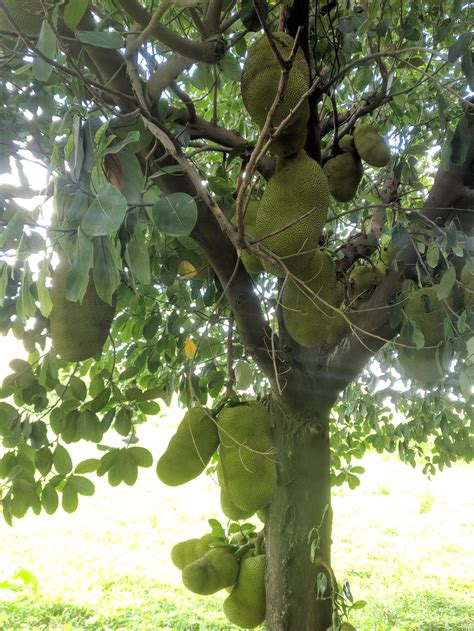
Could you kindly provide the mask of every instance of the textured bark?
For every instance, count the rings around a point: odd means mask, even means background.
[[[271,418],[278,473],[276,490],[268,511],[266,529],[267,571],[266,593],[267,597],[266,628],[270,631],[325,631],[331,624],[332,609],[330,587],[331,581],[325,568],[331,563],[331,539],[332,519],[330,479],[330,458],[328,420],[329,411],[324,403],[321,407],[317,401],[312,401],[311,406],[304,411],[276,403],[272,407]],[[328,588],[322,597],[317,597],[317,575],[323,571],[327,577]]]

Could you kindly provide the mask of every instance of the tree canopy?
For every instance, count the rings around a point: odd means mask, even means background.
[[[245,555],[251,542],[267,556],[267,629],[322,629],[343,623],[330,556],[330,484],[356,486],[364,469],[356,462],[368,448],[391,452],[430,475],[460,459],[472,459],[474,235],[474,57],[467,5],[460,0],[407,3],[395,0],[307,2],[151,0],[0,0],[0,173],[0,332],[22,339],[29,359],[15,359],[0,391],[0,433],[4,450],[0,462],[0,494],[3,517],[9,524],[29,511],[76,510],[79,496],[94,494],[93,475],[107,475],[111,485],[135,484],[140,467],[149,467],[161,454],[138,440],[139,426],[177,396],[183,408],[205,407],[213,421],[234,405],[258,401],[268,407],[277,475],[276,491],[265,510],[266,529],[238,549]],[[264,204],[276,235],[288,234],[301,217],[279,226],[272,221],[309,186],[303,167],[295,167],[269,202],[271,188],[296,159],[312,165],[311,188],[318,177],[332,195],[327,212],[322,193],[312,194],[307,215],[323,205],[322,228],[308,245],[312,256],[326,256],[324,278],[335,279],[328,296],[272,245],[271,230],[258,235]],[[369,124],[391,153],[376,167],[364,153],[361,139]],[[306,305],[307,315],[296,324],[304,339],[310,329],[317,338],[328,318],[339,322],[340,332],[303,346],[289,319]],[[241,71],[260,77],[252,86],[270,101],[261,120],[250,110]],[[346,177],[330,181],[341,156],[350,156],[359,169],[353,192],[345,193]],[[73,464],[67,446],[80,440],[91,443],[89,459]],[[307,595],[297,603],[290,587],[300,570],[308,579]],[[41,165],[48,175],[41,191],[29,177],[29,164]],[[268,49],[250,72],[249,51],[257,40]],[[299,65],[304,88],[284,113]],[[299,526],[282,523],[291,506]],[[279,578],[277,568],[284,558],[289,576]],[[211,474],[220,461],[211,451]],[[289,306],[291,289],[300,307]],[[250,226],[252,203],[257,223]],[[281,41],[290,41],[285,58]]]

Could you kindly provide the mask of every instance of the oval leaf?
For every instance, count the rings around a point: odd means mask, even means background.
[[[115,49],[120,48],[124,45],[123,37],[115,31],[104,31],[100,32],[90,31],[78,31],[76,34],[77,39],[83,43],[98,47]]]
[[[171,236],[181,237],[189,235],[192,231],[197,221],[197,206],[195,200],[189,195],[185,193],[174,193],[166,197],[162,197],[153,207],[153,217],[157,226],[162,232]]]
[[[96,198],[88,208],[82,220],[82,227],[85,233],[91,236],[103,236],[110,235],[119,229],[124,219],[127,208],[127,200],[116,187],[108,183],[101,189]]]

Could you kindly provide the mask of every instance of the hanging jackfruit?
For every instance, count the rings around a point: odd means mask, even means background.
[[[268,41],[267,36],[263,34],[249,49],[242,73],[241,86],[242,99],[247,110],[256,124],[262,127],[276,96],[281,74],[280,66]],[[299,48],[289,75],[286,91],[282,102],[276,110],[273,120],[273,126],[278,125],[295,107],[309,87],[309,69],[302,51]],[[273,40],[283,59],[288,60],[290,56],[294,41],[290,36],[282,32],[272,33]],[[309,116],[309,106],[307,100],[297,113],[295,120],[302,120],[307,121]]]
[[[384,275],[394,260],[396,255],[396,249],[392,242],[390,242],[383,245],[380,251],[379,260],[376,265],[381,274]]]
[[[345,134],[339,141],[339,145],[340,149],[344,152],[348,152],[357,153],[356,150],[353,136],[349,134]]]
[[[40,31],[42,23],[45,18],[44,11],[39,0],[4,0],[4,4],[14,20],[23,31],[29,35],[38,35]],[[3,11],[0,11],[0,29],[14,32],[14,28]]]
[[[269,148],[272,153],[279,158],[285,158],[296,154],[303,149],[306,143],[307,135],[307,117],[298,116],[295,121],[285,126],[281,133],[273,140]]]
[[[416,324],[423,334],[425,341],[425,346],[435,346],[445,338],[444,323],[448,315],[448,307],[438,298],[435,287],[429,287],[416,290],[409,295],[406,301],[404,308],[405,315]]]
[[[70,362],[82,361],[90,358],[101,352],[108,335],[115,311],[115,299],[112,305],[105,303],[98,294],[91,274],[86,292],[81,303],[69,301],[66,296],[67,288],[67,276],[69,267],[65,259],[61,258],[60,262],[52,274],[52,286],[51,291],[52,309],[50,315],[50,328],[53,350],[62,358]]]
[[[230,622],[242,628],[252,629],[265,621],[265,617],[266,601],[265,596],[265,555],[259,555],[257,556],[249,556],[242,559],[239,573],[237,583],[230,594],[223,603],[223,609],[224,613]]]
[[[179,542],[172,547],[171,552],[171,559],[173,563],[178,569],[183,570],[186,566],[200,558],[210,550],[210,543],[217,538],[212,535],[206,535],[201,538],[193,538],[185,541]]]
[[[339,155],[329,160],[324,166],[324,172],[328,180],[329,188],[331,194],[334,199],[340,202],[348,202],[354,198],[363,175],[363,167],[360,159],[355,153],[347,152]]]
[[[250,518],[254,514],[253,511],[245,511],[236,506],[232,499],[227,486],[225,483],[220,460],[217,466],[217,475],[220,487],[220,502],[223,513],[230,519],[234,521],[237,521]]]
[[[226,587],[232,586],[236,582],[239,571],[239,565],[235,557],[230,550],[221,547],[212,549],[195,561],[185,566],[182,572],[182,576],[183,584],[192,592],[203,595],[208,595],[216,592]]]
[[[340,315],[330,306],[335,306],[337,302],[337,296],[336,285],[337,281],[335,265],[330,256],[325,252],[317,251],[314,255],[303,276],[300,284],[289,278],[285,281],[281,299],[284,324],[290,336],[303,347],[310,348],[320,345],[331,339],[331,343],[335,343],[335,339],[343,335],[345,328],[341,329]]]
[[[259,205],[259,201],[251,199],[248,203],[245,211],[244,220],[244,232],[250,237],[254,238],[256,229],[256,219]],[[240,256],[243,264],[249,274],[256,274],[264,270],[259,258],[242,249]],[[231,221],[237,227],[237,216],[235,213]]]
[[[244,405],[224,408],[219,415],[218,426],[220,445],[219,450],[222,469],[223,479],[232,501],[240,510],[253,514],[269,502],[273,494],[276,482],[276,472],[275,457],[270,432],[268,411],[260,402],[252,402]]]
[[[423,348],[412,351],[403,347],[399,347],[398,353],[399,361],[406,375],[411,379],[423,385],[430,385],[438,383],[444,377],[444,371],[441,362],[442,350],[442,346],[433,348]],[[407,343],[402,333],[399,340],[403,343]]]
[[[359,264],[353,267],[349,275],[349,281],[352,295],[355,297],[359,296],[377,285],[382,276],[380,270],[370,265]]]
[[[385,140],[376,130],[372,125],[365,123],[357,126],[354,132],[354,142],[357,151],[362,160],[375,167],[383,167],[390,161],[390,148]]]
[[[218,436],[216,424],[206,409],[195,407],[188,410],[184,416],[176,432],[170,441],[166,450],[157,463],[157,474],[161,481],[170,486],[175,486],[183,484],[197,477],[205,468],[218,446]]]
[[[256,237],[262,240],[262,244],[282,259],[291,271],[299,271],[301,264],[306,264],[312,257],[326,220],[329,198],[329,189],[326,177],[320,165],[302,150],[294,157],[280,161],[277,170],[268,182],[258,208],[256,227]]]

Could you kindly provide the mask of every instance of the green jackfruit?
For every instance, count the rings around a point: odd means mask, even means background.
[[[208,595],[230,586],[236,582],[239,571],[239,566],[238,562],[230,550],[223,548],[213,548],[201,557],[190,564],[185,566],[182,572],[182,580],[186,588],[195,593],[203,595]]]
[[[161,481],[170,486],[175,486],[183,484],[197,477],[205,468],[218,446],[218,436],[216,424],[205,409],[199,407],[195,407],[188,410],[184,416],[176,432],[171,439],[166,450],[157,463],[157,474]]]
[[[417,290],[411,293],[408,297],[404,307],[404,311],[407,318],[415,323],[421,331],[425,339],[425,346],[435,346],[445,338],[444,327],[444,322],[448,315],[447,307],[438,297],[436,291],[436,287],[430,287]]]
[[[283,259],[288,268],[296,273],[302,263],[306,264],[311,259],[325,224],[329,200],[329,189],[326,177],[320,165],[303,151],[295,156],[281,162],[278,169],[268,182],[258,208],[256,227],[256,236],[272,252]]]
[[[275,99],[281,75],[281,70],[266,36],[262,35],[249,49],[242,73],[241,86],[242,99],[246,108],[254,122],[262,128],[264,124],[268,113]],[[278,106],[273,119],[273,126],[278,125],[294,108],[309,88],[309,69],[302,50],[298,49],[293,65],[288,77],[287,87],[282,103]],[[271,35],[283,59],[288,60],[293,46],[294,40],[284,33],[279,32]],[[309,106],[307,100],[296,115],[295,120],[301,119],[307,121],[309,116]]]
[[[265,559],[265,555],[251,556],[242,559],[237,583],[230,594],[223,603],[223,609],[224,613],[230,622],[242,628],[253,628],[264,622],[266,605],[265,594],[265,572],[266,566]]]
[[[306,143],[307,135],[307,121],[306,117],[298,116],[295,121],[287,125],[279,135],[272,142],[269,148],[272,153],[279,158],[285,158],[296,154],[303,149]]]
[[[283,289],[281,301],[285,326],[290,336],[300,345],[307,348],[312,348],[322,344],[336,336],[337,327],[341,326],[337,312],[328,305],[335,306],[337,302],[336,282],[337,283],[335,264],[326,252],[317,251],[314,256],[303,277],[304,286],[288,278]]]
[[[107,304],[98,296],[93,279],[91,274],[86,292],[81,303],[68,301],[66,296],[67,288],[66,280],[68,272],[68,265],[63,258],[52,274],[52,286],[51,291],[52,309],[50,315],[50,329],[53,349],[62,358],[70,362],[82,361],[92,357],[101,352],[108,335],[115,311],[115,298],[112,305]]]
[[[380,135],[372,125],[365,123],[357,126],[354,132],[354,142],[357,151],[362,160],[375,167],[383,167],[390,161],[390,149],[384,138]]]
[[[38,35],[44,18],[44,12],[40,2],[37,0],[4,0],[4,4],[14,20],[25,33],[31,35]],[[0,29],[14,32],[14,27],[12,26],[4,12],[0,10]]]
[[[250,199],[245,210],[244,221],[244,231],[249,237],[254,238],[256,229],[256,218],[259,205],[259,201]],[[249,274],[256,274],[263,271],[263,267],[259,258],[242,249],[241,254],[241,259],[245,268]],[[235,213],[231,221],[237,227],[237,217]]]
[[[380,252],[379,260],[376,264],[377,268],[383,276],[394,260],[396,255],[396,249],[394,245],[390,242],[382,246]]]
[[[378,284],[382,276],[380,270],[370,265],[359,264],[353,267],[349,275],[349,280],[352,293],[355,296],[359,296]]]
[[[232,499],[227,486],[225,483],[220,460],[217,466],[217,475],[220,487],[220,502],[223,513],[230,519],[234,521],[237,521],[250,518],[254,513],[251,511],[245,511],[236,506]]]
[[[186,566],[200,558],[210,550],[210,542],[216,538],[211,535],[211,540],[206,536],[199,539],[195,538],[180,542],[174,545],[171,550],[171,559],[173,563],[178,569],[183,570]]]
[[[273,494],[276,482],[276,472],[275,457],[270,433],[269,416],[265,407],[259,401],[239,406],[224,408],[219,415],[218,426],[220,445],[220,460],[222,467],[223,479],[233,503],[241,510],[251,514],[268,504]]]
[[[347,152],[356,153],[356,150],[353,136],[349,134],[346,134],[341,138],[339,142],[339,146],[342,151]]]
[[[474,304],[474,274],[470,272],[466,265],[461,269],[460,277],[460,281],[463,286],[462,290],[464,307],[468,311]]]
[[[444,376],[444,371],[441,364],[442,346],[434,348],[423,348],[410,352],[407,348],[400,347],[398,353],[399,361],[406,375],[411,379],[423,385],[437,384]],[[402,333],[400,340],[403,344],[403,335]]]
[[[327,176],[330,192],[333,198],[341,202],[347,202],[353,199],[363,175],[363,169],[361,161],[355,153],[343,153],[329,160],[324,166],[324,172]]]

